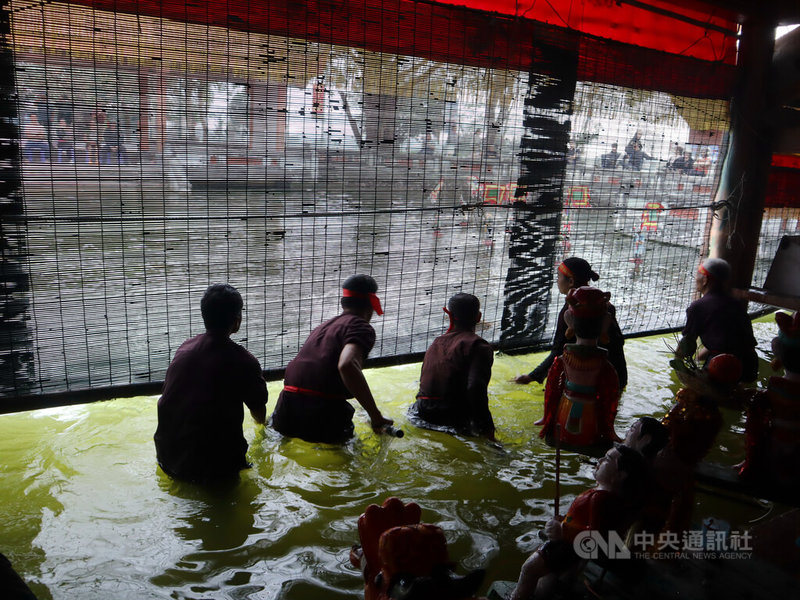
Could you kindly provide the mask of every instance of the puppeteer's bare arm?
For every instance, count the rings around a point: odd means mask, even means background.
[[[392,420],[384,417],[378,409],[371,391],[363,373],[363,351],[361,347],[353,343],[345,345],[340,354],[338,365],[339,372],[345,385],[359,403],[366,411],[370,418],[373,429],[379,429],[383,426],[393,424]]]

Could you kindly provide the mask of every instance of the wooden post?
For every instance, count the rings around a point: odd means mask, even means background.
[[[276,133],[275,140],[275,150],[279,152],[284,152],[286,145],[286,129],[288,117],[287,110],[287,102],[288,96],[287,85],[283,80],[277,83],[277,101],[275,113],[275,129]]]
[[[148,152],[150,149],[150,134],[149,105],[150,101],[148,83],[149,72],[143,68],[139,71],[138,81],[139,85],[139,147],[141,152]]]
[[[156,147],[159,160],[163,160],[163,158],[166,130],[166,86],[164,78],[163,68],[158,71],[158,85],[159,91],[157,101],[157,115],[156,120],[158,137]]]
[[[767,181],[772,153],[772,133],[769,121],[771,110],[767,95],[770,68],[774,46],[775,23],[764,18],[754,16],[744,23],[739,48],[739,77],[732,101],[730,145],[721,176],[720,184],[715,201],[728,201],[717,210],[711,233],[709,255],[727,260],[732,268],[734,287],[746,288],[750,286],[757,254]]]

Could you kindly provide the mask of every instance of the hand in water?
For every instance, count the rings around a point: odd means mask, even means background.
[[[393,420],[386,418],[382,415],[380,415],[375,418],[371,419],[371,424],[372,428],[376,433],[380,433],[384,427],[393,425]]]
[[[527,384],[532,382],[534,380],[527,374],[521,374],[512,379],[511,381],[518,384]]]
[[[487,445],[492,449],[496,451],[501,455],[505,456],[508,453],[502,443],[496,439],[487,440]]]

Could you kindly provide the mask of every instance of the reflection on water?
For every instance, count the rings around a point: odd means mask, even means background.
[[[529,369],[541,356],[497,356],[490,391],[490,404],[502,449],[480,440],[413,428],[404,414],[416,391],[419,364],[366,371],[381,408],[408,432],[403,439],[374,436],[363,413],[357,413],[357,437],[343,448],[288,440],[247,420],[245,430],[254,469],[244,472],[238,485],[210,490],[170,480],[156,468],[152,437],[156,424],[155,396],[0,416],[0,503],[0,546],[41,599],[256,598],[260,599],[363,598],[361,576],[348,562],[349,547],[357,541],[356,521],[367,505],[392,495],[421,504],[424,520],[443,527],[459,574],[478,567],[489,569],[482,593],[493,579],[515,579],[526,554],[538,543],[538,531],[553,512],[554,452],[540,441],[532,424],[542,412],[542,386],[516,386],[507,380]],[[616,424],[620,434],[639,414],[664,414],[678,386],[669,373],[664,338],[627,340],[630,379]],[[593,481],[591,459],[564,451],[561,470],[562,509]],[[725,411],[727,430],[719,437],[715,457],[732,465],[742,458],[741,414]],[[703,510],[734,523],[746,523],[765,514],[759,505],[733,505],[702,495]],[[766,349],[775,327],[768,318],[755,326],[760,348]],[[280,384],[270,383],[272,406]]]

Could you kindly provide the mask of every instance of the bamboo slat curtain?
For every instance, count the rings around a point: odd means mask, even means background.
[[[379,340],[370,357],[380,363],[416,359],[447,326],[441,307],[458,290],[478,295],[485,315],[480,333],[501,348],[540,348],[548,344],[562,299],[553,288],[553,269],[566,254],[584,255],[602,276],[597,285],[610,290],[626,334],[679,327],[691,293],[691,274],[702,251],[719,167],[724,157],[736,35],[724,17],[707,15],[712,31],[675,21],[671,38],[662,17],[656,20],[664,46],[635,47],[616,41],[597,19],[605,13],[607,26],[630,12],[584,13],[585,31],[552,22],[437,3],[381,0],[331,2],[4,2],[2,107],[6,134],[2,207],[3,330],[0,339],[0,411],[139,391],[156,393],[174,349],[187,337],[203,331],[198,302],[208,284],[227,280],[243,293],[246,308],[239,340],[277,377],[313,327],[337,313],[340,284],[350,274],[367,271],[377,278],[386,314],[375,322]],[[666,168],[678,146],[699,158],[706,151],[713,166],[677,172]],[[648,157],[623,166],[626,146],[636,137]],[[610,168],[603,161],[615,143],[621,158]],[[683,54],[671,44],[695,40]]]

